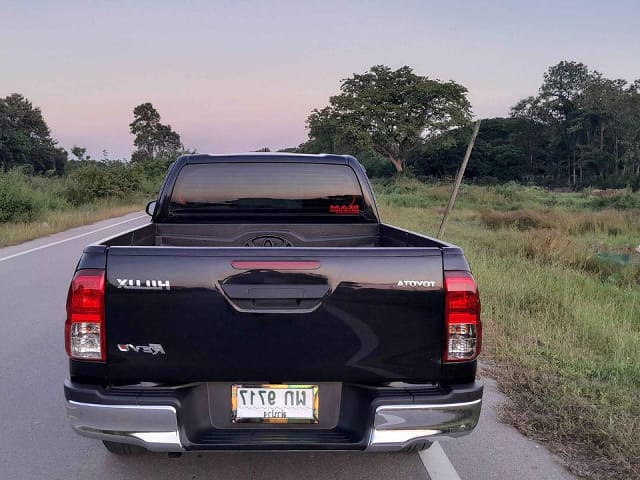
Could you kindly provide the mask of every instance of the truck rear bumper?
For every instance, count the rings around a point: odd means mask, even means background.
[[[175,452],[184,450],[180,438],[176,409],[172,406],[148,405],[115,405],[78,402],[71,400],[67,400],[67,415],[73,429],[81,435],[102,440],[138,445],[155,452]]]
[[[474,429],[478,422],[480,414],[482,400],[481,398],[469,402],[444,404],[387,405],[378,407],[375,412],[374,422],[367,450],[387,451],[404,450],[419,442],[428,442],[438,438],[463,436],[469,434]]]
[[[406,386],[380,388],[357,386],[349,386],[353,390],[363,389],[356,404],[348,394],[340,407],[340,421],[331,429],[307,428],[254,429],[210,428],[206,432],[195,426],[193,407],[199,402],[189,396],[197,393],[186,393],[179,390],[154,392],[149,395],[142,389],[132,394],[68,382],[64,383],[68,418],[73,429],[82,436],[109,441],[138,445],[155,452],[178,452],[188,450],[343,450],[400,451],[439,439],[469,434],[476,426],[480,414],[482,398],[482,385],[478,383],[430,391],[427,395],[424,389],[415,390]],[[364,400],[369,408],[362,408]]]

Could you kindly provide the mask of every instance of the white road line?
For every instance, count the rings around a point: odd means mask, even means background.
[[[0,263],[1,262],[23,255],[37,251],[46,248],[57,245],[93,234],[100,231],[115,227],[122,224],[137,220],[141,218],[147,217],[147,215],[141,215],[136,217],[126,220],[115,223],[98,229],[61,240],[30,249],[7,256],[0,259]]]
[[[431,480],[461,480],[458,474],[444,451],[438,442],[434,442],[432,446],[429,449],[419,452],[420,458]]]

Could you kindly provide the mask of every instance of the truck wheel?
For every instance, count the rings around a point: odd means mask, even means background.
[[[118,455],[128,455],[139,454],[147,452],[145,448],[135,445],[119,443],[108,441],[103,441],[104,446],[110,453]]]
[[[412,444],[404,449],[403,452],[412,453],[413,453],[426,450],[430,448],[432,444],[432,442],[425,441],[423,442],[417,442]]]

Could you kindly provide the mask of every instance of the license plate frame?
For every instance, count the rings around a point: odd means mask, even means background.
[[[319,389],[317,384],[231,384],[231,423],[285,424],[317,424],[319,421]],[[282,412],[286,412],[287,405],[268,405],[263,402],[268,400],[269,392],[276,391],[273,398],[281,397],[294,400],[299,399],[304,390],[305,404],[307,403],[306,392],[310,391],[312,398],[311,414],[307,417],[298,417],[285,415],[284,417],[271,417],[265,415],[265,411],[271,407],[271,413],[274,413],[276,408]],[[238,415],[238,395],[243,390],[261,390],[265,392],[268,397],[262,397],[266,400],[261,400],[261,404],[254,406],[258,409],[262,409],[263,416],[247,416],[242,413]]]

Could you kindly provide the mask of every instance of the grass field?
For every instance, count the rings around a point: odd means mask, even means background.
[[[640,245],[640,195],[624,192],[599,196],[597,192],[571,193],[553,193],[540,189],[506,185],[495,187],[463,186],[443,239],[463,247],[479,284],[483,304],[484,340],[484,363],[511,400],[502,413],[503,418],[529,436],[546,443],[563,458],[575,473],[591,478],[640,478],[640,269],[640,254],[634,250]],[[435,236],[449,195],[450,186],[430,186],[409,179],[374,184],[384,222]]]

